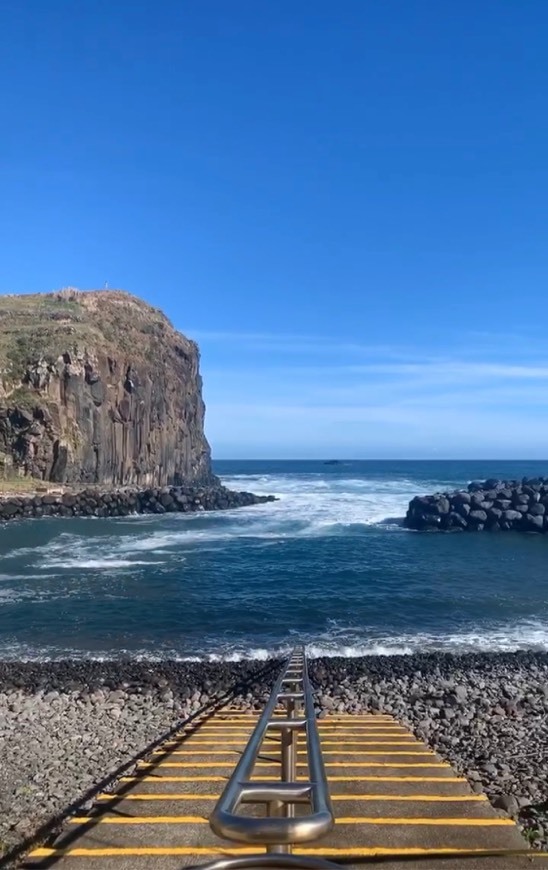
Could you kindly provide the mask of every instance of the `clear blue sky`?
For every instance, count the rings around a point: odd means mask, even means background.
[[[0,292],[31,292],[66,287],[122,287],[162,307],[180,329],[201,342],[208,431],[216,456],[545,457],[548,453],[548,3],[544,0],[160,0],[4,0],[0,4],[0,71],[3,88],[0,121]]]

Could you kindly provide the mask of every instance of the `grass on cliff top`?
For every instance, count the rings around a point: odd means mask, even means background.
[[[0,296],[0,375],[3,369],[10,380],[16,381],[23,377],[29,364],[42,358],[53,364],[63,353],[71,353],[84,347],[100,349],[117,358],[121,352],[131,358],[158,356],[159,360],[164,358],[166,337],[172,330],[171,324],[163,314],[135,297],[115,291],[106,291],[97,305],[97,294],[92,291],[88,294],[76,292],[72,295],[64,293]]]
[[[85,322],[85,310],[77,303],[52,296],[29,295],[27,296],[0,296],[0,368],[5,370],[9,378],[16,381],[23,376],[29,363],[42,358],[53,362],[62,354],[78,344],[91,338],[94,331],[90,324]]]

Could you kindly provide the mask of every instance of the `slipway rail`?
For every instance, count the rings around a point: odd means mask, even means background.
[[[288,856],[294,845],[314,842],[329,833],[335,823],[322,754],[304,649],[295,649],[278,679],[270,698],[226,787],[210,819],[211,828],[217,835],[234,841],[265,846],[268,853]],[[280,735],[280,759],[281,781],[277,783],[250,781],[266,737],[276,733]],[[309,771],[307,780],[297,782],[297,738],[300,732],[306,736],[306,765]],[[238,811],[244,803],[267,807],[267,815],[263,817],[244,816]],[[309,811],[295,818],[296,803],[305,804]],[[213,866],[227,868],[232,867],[229,858]],[[276,866],[297,862],[289,862],[277,857]],[[251,866],[254,861],[251,857],[244,865],[240,862],[237,866]],[[263,858],[261,864],[272,866],[268,858]]]
[[[513,821],[495,812],[484,795],[473,793],[467,781],[390,714],[335,712],[317,720],[304,650],[297,648],[283,667],[262,713],[223,700],[222,705],[182,725],[155,746],[135,770],[119,778],[114,791],[100,794],[91,808],[69,819],[62,833],[29,852],[24,867],[69,870],[177,870],[189,867],[206,870],[324,870],[372,867],[378,870],[523,870],[532,866],[548,867],[548,854],[530,851]]]

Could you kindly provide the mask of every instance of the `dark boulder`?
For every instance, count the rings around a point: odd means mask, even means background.
[[[503,518],[506,522],[513,523],[517,521],[521,521],[523,515],[519,512],[514,510],[505,510],[503,513]]]
[[[447,522],[448,528],[459,529],[466,529],[467,525],[467,521],[465,517],[459,513],[454,511],[449,514],[447,518]]]
[[[487,515],[486,511],[482,510],[472,510],[468,517],[468,521],[470,525],[477,525],[485,523],[487,520]]]
[[[493,478],[485,481],[485,488],[490,490],[492,489],[496,490],[502,486],[502,482],[497,479]]]
[[[524,519],[527,529],[531,531],[543,531],[544,525],[544,517],[527,513]]]
[[[472,482],[468,484],[468,491],[471,493],[478,492],[482,490],[483,490],[484,486],[483,482],[479,481],[472,481]]]

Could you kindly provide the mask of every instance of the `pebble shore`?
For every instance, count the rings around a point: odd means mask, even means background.
[[[235,704],[243,709],[262,708],[269,693],[278,664],[261,662],[215,663],[73,662],[38,663],[0,662],[0,854],[8,853],[33,835],[39,827],[81,800],[80,809],[90,806],[93,787],[103,788],[106,776],[129,772],[119,770],[173,727],[237,686]],[[405,656],[313,659],[309,665],[320,717],[335,712],[358,713],[371,710],[391,713],[408,726],[468,778],[474,791],[485,791],[495,806],[518,820],[532,846],[548,848],[548,653],[523,652],[503,654],[432,654]]]

